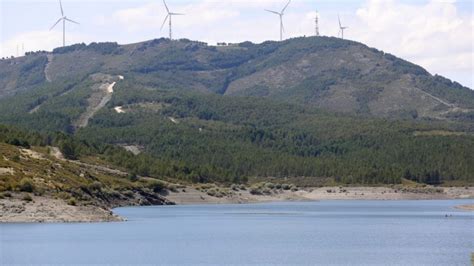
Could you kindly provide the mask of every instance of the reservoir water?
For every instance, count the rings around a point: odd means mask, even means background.
[[[440,201],[333,201],[276,203],[232,205],[169,206],[117,208],[115,212],[129,220],[121,223],[63,224],[0,224],[0,265],[25,264],[76,264],[135,265],[139,264],[160,265],[399,265],[470,265],[471,254],[474,250],[474,213],[454,209],[455,205],[472,204],[473,200],[444,200]]]

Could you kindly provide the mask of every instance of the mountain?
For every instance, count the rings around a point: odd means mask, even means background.
[[[400,183],[403,178],[430,184],[466,184],[474,182],[474,122],[474,91],[439,76],[433,76],[418,66],[355,42],[327,37],[310,37],[258,44],[246,43],[217,46],[186,40],[173,41],[162,39],[127,45],[108,43],[79,44],[55,49],[52,53],[38,52],[22,57],[0,61],[0,123],[17,126],[25,130],[33,130],[49,136],[58,130],[74,137],[75,141],[63,150],[71,159],[84,156],[90,148],[109,162],[142,176],[163,177],[190,182],[214,182],[237,183],[263,177],[308,177],[313,181],[305,182],[316,186],[322,180],[339,183],[356,184]]]
[[[265,42],[261,44],[243,43],[224,46],[209,46],[204,43],[185,40],[173,41],[162,39],[122,46],[115,43],[94,43],[88,46],[81,44],[55,49],[52,54],[38,54],[16,59],[2,60],[0,64],[0,97],[12,95],[20,91],[33,90],[48,81],[57,82],[62,80],[83,79],[94,73],[122,75],[132,82],[146,86],[182,90],[192,90],[216,94],[266,97],[319,107],[326,110],[349,113],[369,114],[380,117],[425,117],[442,119],[474,111],[474,91],[439,76],[432,76],[423,68],[391,55],[352,41],[326,37],[294,38],[283,42]]]

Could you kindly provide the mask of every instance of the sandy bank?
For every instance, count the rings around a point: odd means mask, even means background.
[[[474,188],[422,188],[414,189],[405,188],[369,187],[323,187],[319,188],[307,188],[296,191],[284,190],[273,190],[271,194],[259,195],[252,194],[247,190],[233,191],[222,197],[214,197],[209,195],[205,192],[192,188],[186,188],[184,192],[171,192],[165,196],[168,200],[178,204],[203,204],[236,203],[268,202],[271,201],[294,201],[317,200],[425,200],[448,199],[465,199],[474,198]]]
[[[474,211],[474,204],[470,204],[472,205],[464,205],[456,206],[457,210],[458,209],[469,211]]]

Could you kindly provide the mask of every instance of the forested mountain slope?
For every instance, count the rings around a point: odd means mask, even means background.
[[[55,49],[52,54],[35,54],[20,58],[0,61],[0,98],[27,90],[36,90],[51,81],[53,83],[73,80],[87,82],[89,75],[99,73],[123,76],[135,84],[156,88],[176,90],[191,90],[217,94],[255,96],[288,101],[300,104],[315,106],[332,111],[375,115],[381,117],[414,117],[447,118],[472,116],[474,105],[474,92],[439,76],[433,76],[419,66],[356,42],[327,37],[294,38],[283,42],[266,42],[261,44],[243,43],[226,46],[209,46],[204,43],[185,40],[175,41],[160,39],[129,45],[118,45],[114,43],[94,43],[88,46],[81,44]]]
[[[49,135],[59,131],[75,136],[65,149],[73,159],[91,149],[106,160],[139,175],[197,182],[244,182],[251,177],[307,177],[333,180],[340,183],[359,184],[400,183],[403,178],[430,184],[465,184],[474,182],[474,126],[473,122],[474,94],[469,89],[438,76],[434,77],[418,66],[355,42],[325,37],[311,37],[259,44],[243,43],[219,48],[188,40],[172,41],[162,39],[122,46],[112,43],[84,45],[80,44],[56,49],[51,53],[36,53],[20,58],[0,61],[0,122]]]

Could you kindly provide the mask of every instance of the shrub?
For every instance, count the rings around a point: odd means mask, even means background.
[[[89,185],[89,189],[93,191],[101,191],[103,186],[103,184],[102,183],[98,181],[94,181],[93,183]]]
[[[256,195],[262,195],[262,191],[258,188],[252,187],[253,188],[250,188],[249,192],[251,193],[249,194]]]
[[[15,155],[12,157],[12,161],[17,162],[19,162],[21,158],[20,157],[19,155]]]
[[[178,193],[179,191],[178,192],[178,187],[174,185],[169,185],[167,186],[168,190],[169,190],[173,192]],[[163,182],[163,186],[166,187],[166,186]]]
[[[129,198],[133,198],[134,194],[133,191],[127,190],[123,192],[123,196],[124,195]]]
[[[282,186],[281,186],[283,190],[288,190],[292,187],[288,184],[282,184]]]
[[[28,194],[25,194],[22,198],[22,200],[29,202],[33,201],[32,197]]]
[[[71,198],[70,200],[69,198],[68,205],[75,206],[77,205],[76,199],[75,198]]]
[[[59,148],[65,158],[71,160],[77,160],[78,156],[78,153],[76,145],[72,141],[68,140],[61,143],[60,142]]]
[[[28,178],[24,178],[20,180],[19,186],[19,190],[23,192],[33,192],[35,188],[34,184],[32,180]]]
[[[10,139],[5,142],[11,145],[27,148],[30,148],[30,143],[29,145],[28,141],[24,140],[20,140],[16,138],[12,138],[14,139]]]
[[[136,182],[138,180],[138,176],[134,173],[133,173],[129,175],[128,178],[131,182]]]
[[[266,183],[265,186],[266,187],[269,189],[274,189],[275,187],[276,186],[272,183]]]
[[[71,195],[69,193],[62,191],[60,192],[58,192],[56,196],[56,198],[57,198],[61,199],[66,200],[71,198]]]
[[[216,197],[220,198],[225,196],[226,194],[225,192],[221,191],[217,188],[213,188],[209,189],[206,193],[210,196]]]
[[[210,188],[207,192],[208,195],[214,197],[217,195],[217,191],[213,188],[211,190]]]
[[[162,181],[157,180],[153,180],[149,182],[148,181],[147,187],[155,192],[160,192],[167,187],[166,186]]]

